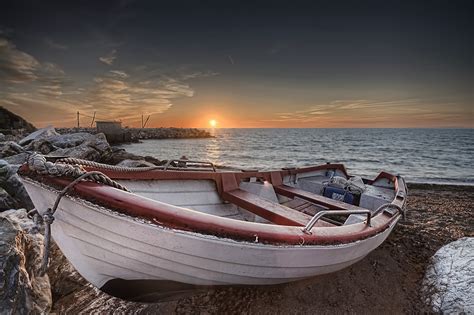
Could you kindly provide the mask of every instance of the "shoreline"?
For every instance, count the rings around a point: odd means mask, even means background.
[[[431,190],[457,190],[461,189],[463,191],[470,192],[474,192],[474,183],[465,183],[467,184],[459,183],[433,183],[429,182],[425,183],[419,182],[407,182],[407,185],[408,189]]]
[[[474,236],[472,211],[474,196],[474,185],[464,185],[460,183],[415,183],[408,183],[407,220],[401,220],[390,236],[382,245],[356,264],[338,272],[280,285],[265,286],[225,287],[215,287],[171,300],[161,300],[150,303],[129,302],[112,297],[92,287],[73,268],[54,244],[51,255],[52,261],[48,271],[51,286],[53,306],[51,312],[64,313],[95,312],[128,311],[190,313],[197,309],[209,313],[233,313],[237,312],[256,313],[308,313],[312,312],[331,313],[335,312],[366,313],[368,303],[374,313],[386,312],[395,313],[431,312],[423,288],[423,277],[433,255],[440,247],[460,238]],[[159,165],[164,162],[150,156],[141,156],[129,152],[122,146],[110,146],[102,133],[94,136],[80,134],[75,137],[60,135],[40,137],[23,146],[10,142],[2,152],[6,154],[16,154],[5,158],[19,157],[24,158],[29,154],[25,150],[29,148],[49,153],[68,154],[115,165],[124,161]],[[390,292],[389,300],[379,292]]]

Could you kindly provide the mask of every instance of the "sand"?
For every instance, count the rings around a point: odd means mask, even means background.
[[[178,300],[148,304],[127,302],[109,296],[91,287],[77,274],[71,277],[72,267],[68,265],[64,258],[56,259],[49,272],[54,288],[54,311],[71,313],[96,311],[105,312],[120,311],[132,313],[149,313],[160,312],[184,314],[209,313],[215,314],[230,313],[274,314],[303,313],[397,313],[430,312],[429,306],[424,305],[421,287],[423,277],[431,256],[442,246],[464,236],[474,236],[474,187],[425,185],[410,185],[407,220],[400,222],[386,242],[360,262],[339,272],[283,285],[256,287],[231,287],[200,292]]]

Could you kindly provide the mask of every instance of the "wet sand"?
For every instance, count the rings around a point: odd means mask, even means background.
[[[93,288],[82,279],[67,262],[56,247],[54,251],[55,258],[49,271],[53,286],[53,312],[70,313],[98,311],[103,312],[150,313],[160,312],[184,314],[210,313],[214,314],[229,313],[275,314],[302,313],[394,313],[431,312],[424,302],[421,287],[423,277],[431,256],[444,245],[465,236],[474,237],[474,187],[458,186],[422,185],[409,185],[408,213],[406,221],[401,221],[387,240],[377,249],[360,262],[339,272],[283,285],[256,287],[231,287],[198,292],[190,296],[167,302],[147,303],[128,302],[112,297]]]

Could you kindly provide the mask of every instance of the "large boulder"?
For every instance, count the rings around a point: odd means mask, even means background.
[[[81,144],[75,147],[59,149],[50,153],[51,156],[64,156],[95,161],[100,161],[101,157],[105,152],[110,150],[110,146],[106,139],[105,135],[103,133],[99,133],[90,138],[86,140]]]
[[[78,133],[73,133],[57,135],[48,138],[51,144],[59,148],[69,148],[78,146],[87,141],[94,139],[95,135],[85,132],[76,132]]]
[[[43,154],[48,154],[58,148],[53,145],[47,138],[41,138],[31,142],[27,145],[26,145],[24,150],[37,152]]]
[[[43,128],[36,131],[30,134],[18,142],[21,146],[24,146],[35,140],[44,139],[54,136],[59,135],[53,127],[49,126],[50,127]]]
[[[0,186],[0,212],[7,210],[16,208],[20,207],[20,206],[17,200],[16,200],[11,196],[2,188]]]
[[[16,173],[16,169],[12,167],[4,160],[0,160],[0,187],[12,197],[16,201],[16,205],[28,209],[33,209],[34,206],[19,177]]]
[[[431,259],[430,265],[428,267],[423,282],[423,290],[427,297],[427,303],[430,304],[434,312],[439,313],[474,314],[474,237],[464,237],[439,249]]]
[[[6,157],[14,155],[21,153],[25,151],[25,149],[13,141],[7,141],[3,146],[0,151],[0,157]]]
[[[167,161],[161,161],[153,157],[149,156],[141,156],[130,153],[121,148],[111,147],[111,149],[105,152],[102,156],[100,162],[107,164],[116,165],[120,163],[125,160],[141,160],[145,161],[154,165],[162,165]]]
[[[43,246],[43,236],[39,233],[37,228],[33,221],[28,217],[25,209],[11,210],[0,213],[0,313],[5,314],[43,314],[49,312],[52,304],[51,290],[48,275],[40,276],[40,270]]]
[[[24,152],[14,155],[13,155],[3,158],[3,160],[7,162],[11,165],[15,165],[18,166],[26,162],[30,154],[25,152]]]

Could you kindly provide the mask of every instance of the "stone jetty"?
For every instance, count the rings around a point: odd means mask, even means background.
[[[211,138],[213,137],[208,131],[195,128],[185,128],[164,127],[160,128],[122,128],[122,132],[118,138],[115,134],[110,134],[104,133],[111,144],[116,144],[130,142],[137,142],[141,140],[154,139],[182,139],[205,138]],[[93,134],[98,133],[96,128],[56,128],[56,131],[61,134],[66,134],[82,132]]]

